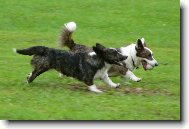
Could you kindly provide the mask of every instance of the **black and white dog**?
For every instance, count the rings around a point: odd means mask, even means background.
[[[145,71],[146,70],[150,70],[154,68],[156,66],[158,66],[158,64],[156,60],[154,59],[152,51],[148,48],[147,47],[144,38],[140,38],[142,39],[138,39],[137,42],[124,47],[119,48],[115,49],[124,55],[129,57],[128,58],[128,59],[123,61],[124,65],[125,66],[112,65],[112,66],[108,72],[108,75],[111,76],[115,76],[119,75],[124,76],[127,80],[128,78],[130,79],[137,82],[141,80],[141,78],[136,77],[132,71],[142,64]],[[73,39],[72,38],[72,33],[76,30],[76,26],[75,22],[70,22],[65,24],[62,30],[61,36],[60,37],[60,41],[59,45],[62,47],[63,46],[67,46],[70,50],[71,51],[75,53],[83,51],[92,52],[89,54],[94,54],[92,48],[82,45],[75,43]]]
[[[127,79],[131,79],[131,80],[136,82],[141,81],[141,78],[136,77],[131,71],[132,71],[138,67],[142,64],[144,70],[151,70],[156,66],[158,66],[158,62],[154,59],[152,51],[148,48],[147,47],[144,38],[140,39],[138,39],[137,42],[124,47],[118,48],[117,50],[124,55],[127,55],[128,57],[128,59],[123,61],[123,62],[126,66],[127,67],[117,66],[113,65],[108,72],[110,76],[117,75],[121,75],[125,77]]]
[[[87,85],[89,90],[95,92],[101,92],[103,91],[99,90],[93,82],[94,77],[95,78],[101,78],[106,83],[112,87],[118,87],[119,85],[114,84],[109,78],[107,72],[109,68],[110,68],[112,64],[121,65],[120,61],[126,60],[127,56],[124,56],[115,49],[110,49],[98,44],[95,45],[92,50],[96,53],[91,55],[91,53],[85,52],[80,52],[76,53],[50,48],[43,46],[34,46],[29,48],[23,49],[14,49],[13,48],[14,52],[25,55],[33,56],[31,63],[34,69],[28,76],[27,78],[27,82],[30,83],[38,76],[43,73],[51,69],[54,69],[59,72],[65,75],[73,77],[83,82]]]

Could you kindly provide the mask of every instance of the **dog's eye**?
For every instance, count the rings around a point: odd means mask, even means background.
[[[151,57],[153,55],[151,53],[147,56]]]

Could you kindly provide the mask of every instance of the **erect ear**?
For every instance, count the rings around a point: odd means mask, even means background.
[[[136,50],[138,51],[142,51],[144,48],[143,44],[141,40],[142,39],[138,39],[136,45]]]
[[[98,43],[96,43],[96,48],[103,51],[105,48],[104,46]]]
[[[101,55],[102,54],[102,50],[98,49],[97,47],[93,46],[93,50],[97,55]]]
[[[147,46],[145,42],[145,39],[143,38],[141,38],[142,43],[144,47],[148,47]]]

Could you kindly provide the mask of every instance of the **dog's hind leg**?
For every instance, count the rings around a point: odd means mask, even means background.
[[[129,79],[133,81],[138,82],[142,80],[142,79],[135,76],[134,73],[132,73],[129,69],[125,74],[125,76],[124,74],[125,79]]]
[[[49,69],[47,68],[42,67],[40,68],[36,68],[31,72],[33,73],[30,73],[27,77],[27,83],[31,83],[36,77],[45,72]]]

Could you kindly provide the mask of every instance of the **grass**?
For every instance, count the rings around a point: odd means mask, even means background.
[[[180,33],[179,1],[158,0],[139,0],[135,1],[129,0],[122,0],[118,1],[114,0],[94,0],[71,0],[67,1],[51,0],[30,0],[26,1],[20,0],[8,0],[4,1],[0,0],[0,52],[0,119],[17,120],[180,120]],[[79,43],[91,46],[98,42],[103,44],[108,47],[120,47],[130,43],[135,42],[138,38],[145,37],[147,44],[153,51],[155,57],[160,66],[151,71],[145,71],[141,68],[133,72],[138,76],[144,79],[138,83],[133,82],[127,83],[121,77],[112,77],[113,82],[121,83],[121,89],[113,89],[109,88],[99,80],[95,81],[99,88],[105,91],[103,94],[96,94],[88,91],[84,84],[74,79],[66,77],[60,78],[55,71],[50,71],[40,76],[30,85],[26,85],[26,76],[31,70],[29,62],[31,58],[28,56],[16,55],[10,50],[13,48],[24,48],[36,45],[43,45],[51,47],[57,47],[57,41],[61,27],[64,23],[70,21],[75,21],[78,26],[77,30],[74,34],[74,39]]]

